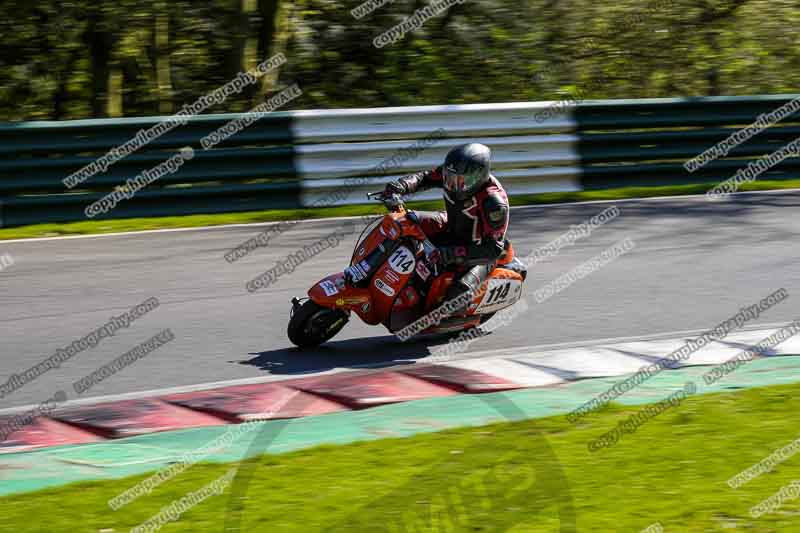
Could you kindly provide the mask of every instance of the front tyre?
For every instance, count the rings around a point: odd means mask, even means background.
[[[349,319],[348,315],[344,311],[325,308],[308,299],[301,304],[294,304],[287,331],[290,341],[300,348],[310,348],[318,346],[332,338],[342,329]]]

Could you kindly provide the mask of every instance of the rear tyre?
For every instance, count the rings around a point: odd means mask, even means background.
[[[290,341],[300,348],[310,348],[318,346],[334,337],[350,319],[344,311],[325,308],[308,299],[302,304],[294,308],[291,315],[287,331]]]

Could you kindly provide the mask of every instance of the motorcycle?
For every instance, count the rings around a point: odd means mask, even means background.
[[[353,312],[369,325],[383,325],[393,334],[440,306],[456,274],[440,266],[438,249],[430,241],[422,230],[416,213],[406,210],[402,198],[396,195],[385,195],[383,191],[367,194],[367,198],[380,200],[390,212],[366,226],[359,237],[350,260],[350,267],[359,266],[366,276],[354,283],[341,272],[325,277],[308,290],[308,298],[293,298],[287,334],[291,342],[301,348],[315,347],[333,338],[347,324]],[[477,327],[498,312],[515,304],[520,298],[527,273],[525,265],[515,257],[512,245],[507,240],[505,253],[463,311],[446,317],[422,331],[419,335],[452,334]]]

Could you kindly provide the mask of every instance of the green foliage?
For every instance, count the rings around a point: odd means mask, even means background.
[[[266,93],[297,81],[305,94],[290,106],[305,109],[545,100],[580,94],[586,98],[620,98],[787,93],[798,92],[800,10],[793,0],[523,0],[514,3],[495,0],[469,1],[449,9],[395,43],[376,50],[371,40],[429,3],[422,0],[396,0],[357,21],[349,12],[363,0],[297,0],[282,3],[278,22],[287,30],[274,32],[263,8],[280,0],[251,0],[263,9],[244,14],[242,0],[42,0],[38,2],[6,0],[0,4],[0,120],[87,118],[115,112],[108,102],[118,96],[122,116],[159,115],[159,102],[176,109],[224,84],[256,57],[261,61],[273,52],[257,45],[260,37],[284,52],[289,60],[276,80],[259,89]],[[208,112],[233,112],[252,108],[253,94],[234,96]],[[156,46],[156,18],[167,21],[168,44],[163,50]],[[170,86],[158,88],[158,63],[167,65]],[[111,82],[115,72],[122,81],[118,89]]]

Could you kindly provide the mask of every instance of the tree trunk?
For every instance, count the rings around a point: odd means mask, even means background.
[[[707,90],[709,96],[718,96],[722,93],[720,74],[720,63],[723,52],[719,42],[719,26],[728,19],[735,16],[736,11],[750,0],[732,0],[719,5],[709,2],[705,4],[705,8],[700,18],[698,26],[706,29],[704,33],[710,51],[709,58],[710,66],[706,72]]]
[[[246,72],[255,66],[255,41],[251,36],[251,18],[255,13],[257,0],[237,0],[236,10],[229,18],[228,24],[232,38],[232,44],[228,54],[226,71],[228,79],[233,79],[241,72]],[[248,99],[253,90],[252,86],[248,86],[243,91],[244,97]]]
[[[164,115],[173,113],[172,91],[170,65],[169,34],[169,13],[163,0],[159,0],[156,4],[154,35],[154,47],[156,59],[156,79],[158,99],[158,113]]]
[[[87,44],[89,52],[90,66],[91,111],[94,118],[105,116],[107,109],[107,85],[109,80],[110,70],[109,66],[113,42],[111,34],[103,26],[104,20],[101,3],[96,3],[90,8],[87,29]]]
[[[258,59],[262,61],[280,52],[284,52],[289,35],[289,22],[291,15],[291,6],[279,0],[259,0],[260,25],[258,35]],[[254,104],[262,102],[266,94],[276,86],[280,71],[279,67],[262,76],[258,84],[258,90],[253,92],[251,98]]]
[[[107,104],[106,115],[109,117],[119,117],[123,116],[122,96],[123,79],[123,75],[121,67],[115,64],[109,71],[107,95]]]
[[[82,50],[80,47],[75,47],[71,50],[65,65],[58,73],[57,82],[57,87],[53,99],[53,107],[52,120],[60,120],[65,119],[66,107],[69,97],[68,85],[75,66]]]
[[[706,33],[708,45],[712,52],[710,59],[710,64],[706,74],[708,96],[721,96],[721,84],[720,79],[719,64],[722,52],[719,45],[718,34],[716,30],[711,29]]]

